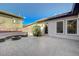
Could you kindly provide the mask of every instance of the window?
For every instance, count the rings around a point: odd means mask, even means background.
[[[58,23],[57,21],[57,33],[63,33],[63,21],[59,21]]]
[[[67,33],[70,34],[76,34],[77,32],[77,19],[73,20],[71,20],[67,21]]]

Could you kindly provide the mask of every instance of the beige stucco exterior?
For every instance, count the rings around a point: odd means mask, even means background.
[[[0,31],[18,31],[21,27],[22,29],[22,19],[15,17],[3,14],[0,14]]]
[[[30,26],[26,26],[21,29],[22,31],[23,32],[28,33],[28,36],[33,36],[32,29],[32,25],[28,25]]]

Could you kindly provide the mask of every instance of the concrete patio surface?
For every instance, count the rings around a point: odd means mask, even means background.
[[[0,42],[0,56],[79,56],[79,40],[70,40],[62,39],[54,38],[46,36],[41,36],[43,37],[23,37],[22,39],[13,41],[11,39],[7,40],[4,42]]]

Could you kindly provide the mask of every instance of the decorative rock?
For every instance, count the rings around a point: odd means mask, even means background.
[[[0,38],[0,42],[3,42],[7,39],[3,38],[1,40]]]
[[[18,40],[22,38],[19,36],[14,36],[13,35],[12,40]]]

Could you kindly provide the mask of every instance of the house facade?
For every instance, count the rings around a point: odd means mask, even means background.
[[[19,16],[14,15],[14,14],[3,11],[0,11],[0,30],[1,32],[8,31],[20,31],[20,29],[24,26],[22,24],[23,18]]]
[[[75,5],[74,3],[73,9],[69,12],[62,14],[61,14],[51,17],[50,16],[46,22],[48,23],[48,35],[54,37],[64,38],[73,39],[79,39],[79,5],[77,2]]]

